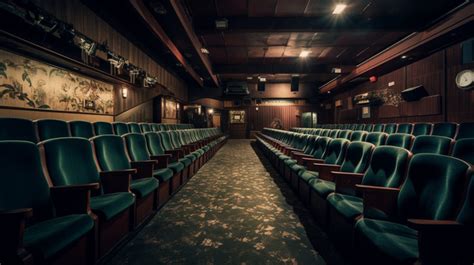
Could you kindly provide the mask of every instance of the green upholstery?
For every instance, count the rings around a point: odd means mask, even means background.
[[[161,139],[158,133],[152,132],[148,133],[146,133],[144,134],[146,139],[148,149],[151,155],[161,155],[165,154],[165,150],[162,145],[161,143]]]
[[[113,127],[111,123],[105,122],[93,122],[95,134],[96,136],[101,135],[114,134]]]
[[[366,142],[374,144],[375,146],[379,146],[385,144],[385,142],[388,136],[388,134],[380,132],[372,132],[367,135],[365,141]]]
[[[151,132],[153,131],[151,125],[148,123],[139,123],[139,124],[141,131],[141,132],[145,133],[147,132]]]
[[[116,135],[117,135],[121,136],[130,132],[129,128],[127,124],[122,122],[114,122],[113,125],[114,130]]]
[[[458,140],[468,138],[474,138],[474,122],[469,122],[465,123],[461,123],[458,128],[458,132],[456,136],[457,141]]]
[[[328,136],[331,138],[337,138],[337,136],[339,132],[339,131],[338,129],[334,129],[330,131]]]
[[[39,140],[38,139],[34,123],[30,120],[18,118],[0,118],[0,140],[20,140],[29,141],[35,143]]]
[[[70,121],[69,123],[69,127],[71,132],[71,136],[75,137],[90,138],[94,136],[94,130],[93,126],[90,122],[82,121]]]
[[[132,122],[128,122],[127,124],[129,128],[129,131],[132,133],[142,133],[141,129],[138,123]]]
[[[34,253],[41,253],[46,260],[78,240],[94,228],[94,222],[90,216],[86,214],[77,214],[75,215],[70,215],[59,217],[42,222],[27,228],[24,237],[24,246],[29,249]]]
[[[451,123],[445,122],[447,123],[435,123],[433,126],[432,133],[430,134],[434,135],[447,137],[452,138],[454,138],[456,134],[457,128],[457,124],[455,123]]]
[[[48,140],[41,143],[40,147],[44,149],[44,153],[48,172],[52,182],[56,186],[85,184],[90,183],[101,183],[98,169],[95,161],[92,147],[90,143],[87,139],[75,137],[61,138]],[[126,210],[134,204],[135,199],[132,193],[126,192],[121,192],[105,194],[105,196],[102,191],[91,198],[91,209],[100,216],[108,220],[117,214]],[[94,143],[98,160],[100,152],[105,153],[107,152],[103,145],[98,144],[97,139],[101,139],[109,137],[121,137],[112,135],[105,135],[91,138]],[[112,159],[116,154],[108,153],[108,159]]]
[[[23,241],[25,247],[36,255],[40,255],[42,259],[48,259],[78,240],[92,230],[94,223],[91,217],[86,214],[69,215],[61,217],[54,217],[54,210],[49,190],[48,184],[43,174],[38,148],[35,144],[25,141],[0,141],[0,166],[2,170],[0,174],[0,211],[5,210],[12,210],[24,208],[33,208],[33,218],[30,219],[25,230]]]
[[[445,155],[449,154],[451,144],[453,139],[447,137],[441,136],[427,135],[423,135],[415,138],[411,150],[413,154],[429,153]]]
[[[397,133],[407,134],[411,134],[413,129],[413,124],[403,123],[405,124],[398,124],[398,126],[396,132]]]
[[[70,133],[69,128],[67,122],[61,120],[47,119],[41,119],[35,121],[37,128],[40,141],[42,141],[55,138],[65,137],[69,137]]]
[[[384,130],[384,124],[375,124],[373,127],[372,132],[383,132]]]
[[[430,123],[416,123],[415,125],[414,123],[412,135],[416,136],[423,135],[429,135],[431,134],[432,126],[434,126]]]
[[[396,133],[394,134],[390,134],[387,139],[385,143],[385,145],[400,147],[407,149],[410,149],[412,141],[413,141],[413,137],[411,134],[401,133]]]
[[[460,211],[456,219],[459,223],[467,225],[474,225],[474,172],[473,174],[471,170],[471,174],[469,178],[470,179],[467,191],[467,193]]]
[[[363,131],[370,132],[373,130],[374,125],[372,124],[366,124],[363,129]]]
[[[156,170],[153,171],[153,176],[157,178],[162,182],[163,182],[167,181],[173,177],[173,170],[168,167],[169,168],[165,168]],[[178,172],[179,172],[179,170],[175,170]]]
[[[456,217],[459,205],[463,198],[469,165],[461,160],[447,156],[432,154],[419,154],[413,156],[409,166],[407,177],[399,192],[397,206],[399,220],[405,220],[409,218],[435,220],[452,220]],[[417,231],[403,224],[384,220],[371,219],[365,212],[363,218],[358,221],[355,226],[357,244],[367,251],[366,255],[373,255],[373,253],[379,253],[384,261],[391,261],[409,263],[414,262],[418,257]]]
[[[337,136],[339,138],[350,139],[352,131],[350,130],[343,130],[339,131],[339,132]]]
[[[368,133],[365,131],[353,131],[349,140],[352,141],[365,141],[366,136],[367,138]]]
[[[152,122],[151,127],[153,132],[157,132],[160,131],[160,127],[159,124],[153,123]]]
[[[332,207],[342,216],[348,220],[352,221],[358,216],[362,214],[363,210],[363,202],[362,198],[356,196],[339,193],[330,193],[327,197],[328,204]]]
[[[320,197],[325,198],[332,192],[334,192],[335,188],[335,183],[330,181],[323,180],[315,178],[312,178],[308,181],[310,186]]]
[[[452,156],[456,157],[469,163],[474,166],[474,138],[465,138],[457,141],[456,142],[453,149]]]
[[[395,133],[397,128],[397,124],[385,124],[384,131],[385,133],[390,134]]]

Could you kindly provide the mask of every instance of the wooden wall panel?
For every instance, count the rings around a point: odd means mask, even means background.
[[[82,120],[92,122],[101,121],[110,122],[114,122],[114,116],[110,115],[102,115],[82,113],[63,112],[55,111],[43,111],[24,109],[0,108],[0,117],[8,117],[23,118],[32,120],[41,119],[57,119],[69,121],[72,120]]]

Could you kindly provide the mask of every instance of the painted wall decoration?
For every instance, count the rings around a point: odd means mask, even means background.
[[[177,102],[171,99],[164,98],[162,99],[164,102],[164,118],[174,119],[178,119],[177,112]]]
[[[245,123],[245,111],[237,110],[231,110],[230,112],[229,110],[230,119],[230,123]]]
[[[90,113],[113,114],[114,99],[113,98],[113,85],[74,74],[66,70],[43,63],[2,50],[0,50],[0,106],[63,111]]]

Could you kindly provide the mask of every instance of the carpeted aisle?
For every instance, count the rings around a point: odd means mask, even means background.
[[[248,140],[230,140],[184,187],[150,222],[136,237],[120,250],[118,254],[110,260],[107,264],[283,264],[326,264],[320,255],[314,250],[298,217],[276,183],[257,156]]]

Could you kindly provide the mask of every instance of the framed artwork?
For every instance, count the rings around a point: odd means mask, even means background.
[[[236,111],[235,110],[231,110],[230,112],[229,110],[230,118],[230,123],[245,123],[245,111],[240,110]]]
[[[177,102],[171,99],[169,99],[163,98],[164,104],[164,118],[171,119],[177,119]]]

